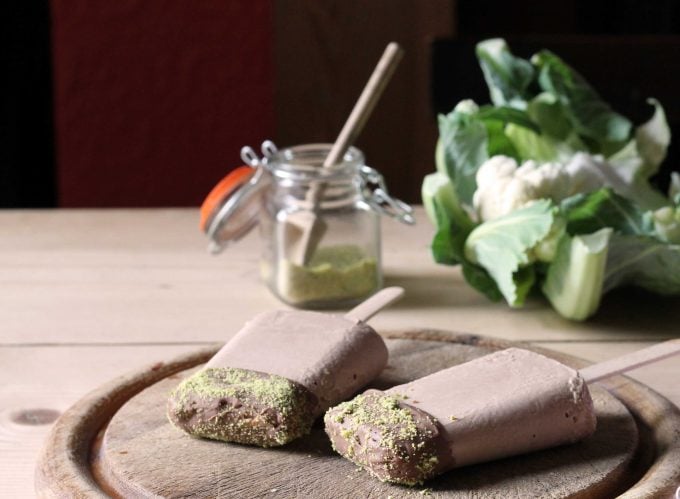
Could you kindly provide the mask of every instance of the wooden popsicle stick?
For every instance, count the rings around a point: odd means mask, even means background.
[[[347,150],[362,130],[372,111],[386,87],[403,55],[403,49],[395,42],[391,42],[387,46],[363,90],[324,162],[322,167],[327,168],[339,163]],[[317,247],[326,230],[326,225],[316,213],[316,208],[325,190],[325,182],[316,182],[311,185],[306,195],[306,200],[311,210],[311,216],[300,216],[298,220],[291,220],[287,223],[294,225],[299,235],[298,240],[291,251],[291,260],[298,265],[305,265]]]
[[[377,313],[403,296],[405,290],[400,287],[387,287],[376,293],[355,307],[344,315],[347,319],[365,322]]]
[[[628,371],[642,366],[680,353],[680,339],[674,339],[654,345],[650,347],[633,352],[629,354],[580,369],[581,377],[588,383],[597,381],[606,377]]]

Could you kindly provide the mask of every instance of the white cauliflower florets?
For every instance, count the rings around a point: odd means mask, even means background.
[[[655,210],[652,214],[655,230],[663,241],[673,244],[680,244],[680,207],[668,206]]]
[[[455,112],[472,115],[476,114],[479,110],[479,106],[471,99],[466,99],[459,102],[455,107],[453,111],[455,114]]]
[[[590,192],[603,186],[605,182],[598,170],[598,161],[588,154],[576,153],[567,164],[557,163],[540,163],[530,160],[519,166],[513,158],[499,155],[491,158],[481,165],[476,174],[477,188],[473,196],[473,206],[482,221],[490,220],[508,214],[533,200],[542,199],[551,199],[556,202],[580,192]]]

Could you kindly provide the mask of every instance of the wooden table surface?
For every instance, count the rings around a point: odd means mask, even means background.
[[[130,370],[217,342],[225,342],[249,318],[259,312],[283,307],[258,280],[258,234],[251,234],[218,257],[207,254],[205,237],[198,231],[197,209],[161,209],[157,210],[104,210],[0,211],[0,497],[17,498],[32,497],[35,459],[54,417],[95,387]],[[680,336],[680,299],[661,298],[633,291],[606,296],[598,316],[587,323],[573,323],[562,319],[543,303],[535,302],[521,310],[512,310],[502,304],[492,304],[465,284],[457,268],[434,265],[428,249],[433,230],[419,208],[417,226],[408,227],[386,219],[383,224],[383,253],[386,284],[404,286],[407,294],[403,300],[370,321],[378,331],[428,327],[527,341],[594,361],[619,355],[661,340]],[[680,358],[676,357],[630,373],[680,406]]]

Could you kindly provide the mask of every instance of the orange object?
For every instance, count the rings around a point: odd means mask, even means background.
[[[206,197],[201,206],[200,211],[200,219],[199,226],[202,231],[207,231],[208,225],[213,216],[229,196],[244,184],[249,181],[255,172],[254,168],[245,165],[236,168],[219,181]]]

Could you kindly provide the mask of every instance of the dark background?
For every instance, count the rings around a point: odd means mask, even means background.
[[[255,145],[271,137],[281,146],[304,142],[333,141],[388,40],[397,40],[407,53],[357,145],[365,151],[370,164],[385,173],[392,192],[411,202],[418,202],[421,178],[432,170],[437,113],[447,112],[463,97],[488,103],[488,94],[472,48],[477,41],[494,36],[506,37],[516,55],[527,57],[540,48],[550,48],[578,69],[616,109],[640,123],[652,113],[645,99],[653,95],[663,103],[675,138],[680,136],[680,2],[669,0],[564,0],[560,2],[475,0],[244,0],[189,2],[181,0],[56,0],[6,1],[0,5],[2,84],[0,95],[0,207],[195,206],[219,178],[239,164],[238,151],[243,144]],[[674,143],[656,182],[665,189],[671,169],[678,170],[680,146]]]
[[[11,0],[0,3],[0,62],[2,69],[0,79],[0,207],[54,207],[57,200],[55,184],[55,168],[53,138],[51,65],[50,52],[49,10],[46,2],[26,2],[19,0]]]

